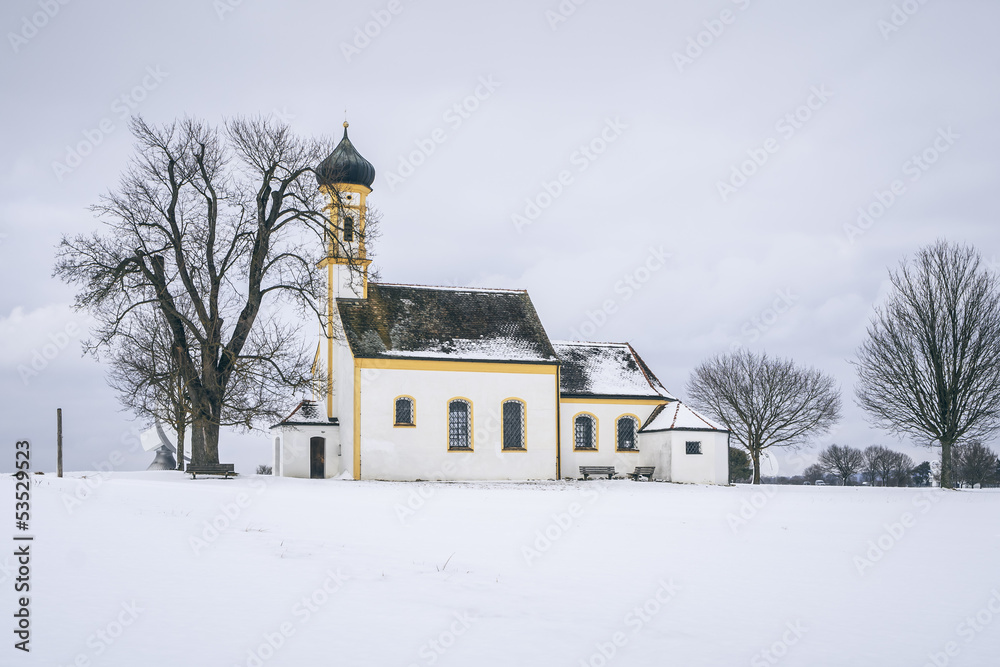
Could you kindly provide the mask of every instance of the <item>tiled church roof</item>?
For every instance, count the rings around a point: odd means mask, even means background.
[[[562,363],[560,389],[562,395],[568,397],[611,397],[660,398],[666,401],[674,399],[628,343],[553,342],[553,346]]]
[[[526,291],[464,288],[447,288],[369,283],[366,300],[340,299],[337,303],[346,336],[354,356],[360,358],[396,358],[507,362],[556,363],[558,359]]]

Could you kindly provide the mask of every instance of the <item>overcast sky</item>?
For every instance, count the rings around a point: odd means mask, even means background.
[[[797,459],[781,456],[780,472],[797,471],[830,441],[862,447],[878,443],[905,449],[919,461],[937,456],[872,430],[854,404],[852,358],[875,304],[886,294],[887,267],[939,237],[974,244],[991,263],[1000,255],[997,230],[1000,127],[1000,5],[992,0],[916,0],[611,2],[604,0],[483,3],[419,0],[342,3],[209,0],[163,3],[8,0],[0,9],[3,91],[0,196],[0,440],[34,439],[39,469],[54,470],[55,407],[65,408],[68,469],[92,469],[119,448],[126,456],[125,469],[144,469],[153,455],[128,451],[129,416],[121,412],[99,363],[79,353],[89,320],[70,308],[74,291],[50,276],[58,238],[97,227],[87,207],[115,183],[132,149],[126,118],[135,111],[158,123],[189,115],[215,122],[240,114],[278,113],[303,135],[339,137],[346,110],[353,142],[378,170],[371,201],[384,215],[375,261],[386,282],[527,288],[551,338],[630,341],[670,390],[683,399],[690,370],[707,357],[742,344],[834,373],[844,391],[844,418],[839,428]],[[220,457],[244,470],[271,460],[267,438],[224,435]],[[12,455],[0,461],[0,470],[12,470]]]

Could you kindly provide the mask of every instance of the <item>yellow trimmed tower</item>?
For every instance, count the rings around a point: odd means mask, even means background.
[[[348,137],[348,124],[345,120],[343,138],[332,153],[315,169],[320,190],[329,200],[327,211],[329,219],[335,223],[327,232],[325,240],[326,254],[318,266],[327,270],[328,290],[324,337],[320,347],[326,347],[327,392],[327,417],[338,417],[334,391],[334,379],[337,371],[336,302],[337,298],[363,299],[367,297],[368,269],[371,262],[366,256],[365,240],[365,216],[367,196],[372,192],[371,186],[375,178],[375,167],[359,154]]]

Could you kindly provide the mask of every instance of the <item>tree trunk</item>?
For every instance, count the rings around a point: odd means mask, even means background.
[[[185,401],[183,377],[180,371],[182,349],[176,348],[177,355],[176,364],[174,367],[177,380],[175,410],[175,428],[177,435],[177,470],[183,471],[185,467],[184,454],[185,450],[186,430],[186,426],[188,419],[188,411]]]
[[[199,465],[217,465],[219,461],[218,451],[219,429],[219,424],[208,420],[196,419],[192,429],[192,464]]]
[[[205,454],[207,462],[214,464],[219,464],[219,459],[218,446],[220,427],[218,421],[209,422],[205,427]]]
[[[752,484],[757,485],[761,484],[760,465],[760,448],[755,448],[750,450],[754,468]]]
[[[941,471],[941,488],[952,488],[952,457],[951,455],[952,441],[943,439],[941,441],[942,452]]]
[[[191,462],[192,466],[209,462],[205,459],[204,433],[203,423],[199,420],[194,420],[192,424]]]
[[[186,430],[182,422],[180,430],[177,431],[177,470],[183,471],[185,466],[184,460],[185,444],[186,435],[184,430]]]
[[[190,414],[192,421],[192,447],[191,451],[192,465],[219,465],[218,448],[218,443],[221,413],[221,402],[201,386],[196,386],[191,393],[191,401]]]

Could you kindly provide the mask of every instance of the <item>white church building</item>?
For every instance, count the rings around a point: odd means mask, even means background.
[[[687,483],[728,484],[728,431],[674,399],[629,343],[550,341],[526,291],[369,283],[363,238],[366,201],[375,178],[375,168],[359,154],[347,136],[346,122],[344,138],[316,170],[320,188],[331,200],[331,211],[340,217],[340,229],[332,231],[323,263],[329,285],[325,327],[320,336],[315,367],[327,384],[319,401],[303,401],[286,419],[272,427],[275,475],[308,478],[346,478],[374,480],[545,480],[582,477],[581,468],[604,468],[599,474],[631,475],[639,467],[653,467],[652,479]]]

